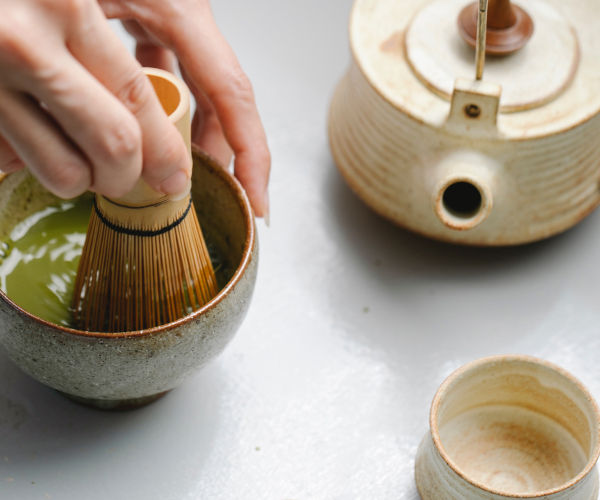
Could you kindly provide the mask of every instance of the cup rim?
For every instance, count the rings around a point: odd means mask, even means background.
[[[192,145],[192,154],[199,157],[209,168],[211,172],[215,173],[228,184],[235,196],[237,202],[242,211],[246,228],[245,240],[242,252],[242,258],[234,273],[225,286],[208,302],[198,309],[187,315],[172,322],[152,328],[115,333],[87,331],[61,325],[48,321],[29,312],[10,299],[1,289],[0,298],[20,314],[29,318],[40,324],[67,334],[85,338],[118,339],[152,336],[178,327],[206,313],[217,306],[232,290],[238,284],[252,260],[252,251],[256,237],[253,211],[247,195],[238,180],[231,174],[214,158],[196,145]],[[9,175],[0,176],[0,182]]]
[[[590,404],[593,411],[596,431],[600,430],[600,412],[597,403],[587,388],[574,376],[558,365],[536,357],[522,354],[509,354],[484,357],[465,364],[453,371],[443,382],[438,389],[432,401],[429,418],[430,431],[436,450],[448,466],[460,477],[468,483],[488,493],[507,498],[540,498],[562,492],[576,484],[589,474],[596,464],[600,455],[600,439],[597,439],[590,458],[583,469],[566,483],[551,489],[530,493],[508,493],[493,489],[488,486],[469,477],[454,463],[446,451],[442,443],[437,422],[437,416],[443,398],[447,391],[455,381],[466,373],[485,365],[500,362],[511,362],[518,361],[542,366],[555,372],[564,377],[579,390],[580,390]]]

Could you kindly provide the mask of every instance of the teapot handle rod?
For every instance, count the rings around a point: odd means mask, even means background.
[[[479,5],[477,19],[476,55],[475,57],[476,61],[476,80],[482,80],[484,67],[485,63],[486,47],[487,21],[488,9],[488,0],[479,0]]]

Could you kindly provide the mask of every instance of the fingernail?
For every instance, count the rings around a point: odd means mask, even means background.
[[[169,195],[170,199],[174,201],[177,201],[182,199],[189,194],[191,187],[191,181],[186,170],[179,170],[161,183],[161,190],[164,194]]]
[[[265,193],[264,204],[264,213],[263,218],[267,227],[270,227],[270,206],[269,197],[268,193]]]

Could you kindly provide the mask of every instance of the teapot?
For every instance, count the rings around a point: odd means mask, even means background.
[[[373,210],[401,226],[431,238],[467,245],[489,246],[521,244],[546,238],[573,227],[600,203],[600,10],[595,0],[529,0],[520,7],[507,0],[480,0],[474,4],[461,0],[355,0],[349,27],[352,56],[350,67],[337,86],[330,105],[328,125],[330,147],[336,165],[350,187]]]

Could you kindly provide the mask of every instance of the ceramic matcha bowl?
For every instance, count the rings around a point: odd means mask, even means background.
[[[220,353],[232,338],[247,312],[255,282],[258,259],[258,250],[253,217],[249,202],[243,190],[235,179],[215,162],[195,149],[192,196],[206,240],[216,250],[222,265],[220,293],[202,308],[174,322],[152,329],[113,334],[87,332],[51,323],[25,311],[0,290],[0,342],[14,362],[30,376],[78,401],[105,409],[118,409],[138,406],[151,402],[179,384],[189,375]],[[6,237],[14,226],[28,216],[58,202],[28,172],[23,171],[0,178],[0,240]]]

